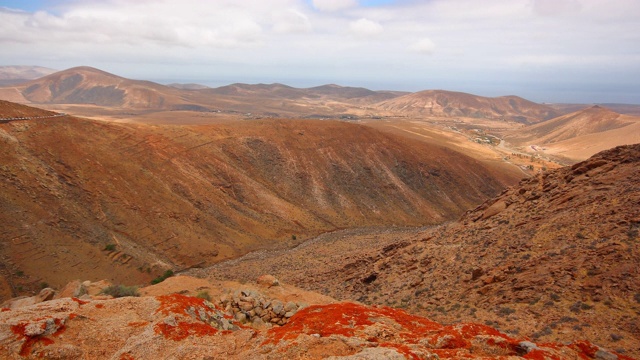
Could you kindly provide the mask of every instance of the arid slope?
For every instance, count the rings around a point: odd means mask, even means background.
[[[598,105],[592,107],[555,118],[551,120],[524,128],[512,131],[506,134],[505,140],[530,151],[532,145],[536,146],[536,150],[542,151],[546,154],[565,158],[571,161],[581,161],[598,152],[615,146],[631,144],[640,142],[640,117],[620,114]]]
[[[465,93],[440,90],[427,90],[398,97],[376,104],[377,108],[404,115],[417,116],[463,117],[497,119],[521,122],[526,124],[537,123],[560,115],[557,111],[547,106],[535,103],[516,96],[505,96],[493,98],[489,98]]]
[[[256,253],[234,261],[221,263],[202,272],[216,278],[269,272],[288,282],[341,299],[356,299],[368,303],[385,302],[444,322],[483,321],[510,333],[524,335],[540,341],[570,341],[583,338],[612,349],[623,349],[633,356],[640,356],[640,328],[636,319],[640,313],[640,236],[640,144],[615,148],[598,154],[586,161],[527,179],[463,216],[460,221],[419,232],[346,232],[323,236],[290,251]]]
[[[155,126],[107,123],[64,116],[58,118],[17,121],[0,124],[0,197],[0,216],[4,272],[14,293],[39,287],[41,282],[60,287],[77,273],[86,273],[90,279],[106,279],[128,283],[144,282],[170,268],[175,270],[207,265],[260,248],[291,246],[310,236],[342,228],[370,226],[414,226],[439,223],[452,218],[498,192],[504,185],[479,162],[457,152],[381,132],[364,126],[332,121],[293,120],[246,121],[204,126]]]

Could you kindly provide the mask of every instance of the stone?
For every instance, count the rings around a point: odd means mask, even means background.
[[[239,312],[235,314],[235,318],[238,322],[243,323],[245,323],[247,320],[247,316],[243,313]]]
[[[293,302],[289,301],[284,306],[285,313],[286,312],[294,312],[298,310],[298,309],[297,305]]]
[[[617,360],[618,358],[618,356],[603,349],[599,349],[595,354],[595,359],[600,360]]]
[[[269,287],[277,286],[280,284],[279,282],[274,276],[270,275],[261,275],[256,281],[258,285]]]
[[[238,303],[239,309],[245,311],[249,311],[253,309],[254,307],[253,303],[247,302],[242,301]]]
[[[275,301],[272,301],[272,309],[275,314],[280,315],[284,315],[285,311],[284,310],[284,305],[281,301],[277,300],[273,300]]]

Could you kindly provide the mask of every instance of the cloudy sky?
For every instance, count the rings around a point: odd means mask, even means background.
[[[468,92],[488,96],[515,94],[540,102],[603,102],[640,103],[640,1],[636,0],[194,0],[0,0],[0,65],[40,65],[60,70],[79,65],[93,66],[125,77],[162,82],[195,82],[216,86],[235,82],[258,83],[279,82],[298,87],[307,87],[329,83],[378,89],[408,90],[443,89]]]

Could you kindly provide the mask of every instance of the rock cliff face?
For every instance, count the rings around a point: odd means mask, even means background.
[[[86,295],[81,298],[62,298],[15,309],[3,308],[0,314],[0,357],[7,359],[42,358],[51,359],[79,359],[98,358],[121,359],[143,359],[166,358],[213,359],[221,357],[232,359],[407,359],[482,358],[507,357],[514,359],[560,359],[619,358],[615,354],[585,341],[577,341],[569,344],[549,343],[536,343],[508,336],[488,326],[469,323],[444,326],[425,318],[411,315],[402,310],[347,302],[305,306],[293,314],[285,325],[267,328],[245,324],[217,304],[198,297],[173,293],[161,295],[112,299]],[[183,285],[191,281],[187,278],[181,278]]]
[[[640,309],[640,171],[640,145],[618,147],[598,154],[586,161],[526,179],[466,214],[456,222],[422,231],[352,234],[336,234],[334,238],[321,238],[286,253],[262,254],[215,266],[206,272],[220,279],[234,274],[267,271],[288,282],[342,299],[355,299],[368,303],[381,302],[446,322],[482,321],[514,334],[527,336],[539,341],[572,341],[581,337],[614,349],[625,349],[635,356],[640,356],[640,331],[637,320]]]

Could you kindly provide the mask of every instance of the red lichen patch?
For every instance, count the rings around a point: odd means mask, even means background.
[[[439,332],[431,338],[430,342],[433,347],[440,349],[469,349],[471,345],[469,341],[463,338],[462,334],[458,330],[451,326],[448,326]]]
[[[192,307],[195,308],[199,307],[202,308],[209,308],[204,303],[205,300],[201,298],[186,296],[179,294],[172,294],[168,295],[157,296],[156,299],[161,303],[156,313],[160,312],[166,315],[171,313],[186,314],[188,315],[187,310]]]
[[[27,356],[31,354],[35,344],[40,343],[46,346],[53,344],[53,340],[43,335],[31,336],[27,335],[27,327],[31,324],[26,322],[22,322],[15,325],[11,326],[11,330],[20,340],[24,340],[19,353],[20,356]],[[60,319],[54,319],[54,323],[57,327],[57,330],[51,336],[59,336],[66,328]],[[43,330],[46,329],[46,322],[44,322],[40,325]],[[38,319],[34,321],[39,321],[43,319]]]
[[[99,308],[100,309],[104,308],[104,304],[95,304],[95,308]]]
[[[473,355],[468,352],[469,351],[457,349],[430,349],[429,351],[437,355],[441,359],[451,359],[474,358],[478,357]]]
[[[302,333],[311,334],[317,334],[321,336],[340,335],[349,337],[354,335],[357,331],[368,325],[372,325],[377,318],[389,318],[403,327],[399,335],[404,340],[410,343],[415,343],[428,332],[442,329],[442,325],[438,324],[427,319],[411,315],[402,310],[385,307],[369,307],[352,303],[339,303],[327,305],[315,305],[299,311],[293,316],[285,326],[271,329],[268,333],[270,339],[266,340],[265,344],[294,339]]]
[[[11,309],[9,308],[0,308],[0,312],[4,312],[11,311]]]
[[[119,360],[135,360],[135,359],[132,355],[128,353],[125,353],[120,355]]]
[[[69,320],[71,320],[75,319],[78,315],[74,313],[70,313],[69,316]]]
[[[585,359],[594,358],[596,353],[600,349],[594,345],[587,341],[577,341],[569,345],[569,347],[577,351],[580,356]]]
[[[427,333],[443,329],[443,326],[437,323],[427,319],[409,314],[402,310],[386,307],[378,307],[376,308],[368,309],[368,313],[371,315],[375,314],[384,316],[391,319],[402,326],[403,330],[399,334],[404,340],[410,343],[417,343],[419,340],[424,338]]]
[[[140,321],[138,322],[129,322],[127,325],[131,327],[142,327],[147,325],[149,323],[145,321]]]
[[[301,333],[312,334],[318,334],[321,336],[340,335],[347,336],[353,336],[357,327],[360,327],[373,324],[369,319],[369,315],[365,306],[359,305],[352,303],[339,303],[322,306],[318,305],[311,306],[297,312],[294,316],[290,318],[288,323],[284,326],[271,329],[268,333],[269,339],[265,340],[264,344],[272,343],[275,344],[282,340],[289,340],[297,338]]]
[[[205,336],[211,336],[217,334],[218,330],[211,326],[203,323],[193,322],[195,323],[183,322],[178,322],[176,326],[168,325],[170,324],[160,323],[156,324],[154,328],[156,334],[162,334],[165,338],[177,341],[182,340],[192,335],[200,337]]]
[[[542,349],[534,349],[528,353],[522,356],[522,357],[526,359],[537,360],[562,360],[562,358],[556,355],[550,353]]]
[[[506,339],[511,340],[508,336],[491,327],[484,325],[472,323],[467,323],[458,325],[462,334],[468,338],[474,337],[480,335],[489,335],[499,337]]]
[[[71,299],[79,304],[79,305],[83,305],[88,303],[88,301],[81,300],[77,298],[73,297]]]
[[[420,357],[413,353],[411,349],[408,346],[400,344],[392,343],[381,343],[380,346],[383,347],[391,348],[395,349],[400,353],[411,359],[418,360],[420,359]]]

